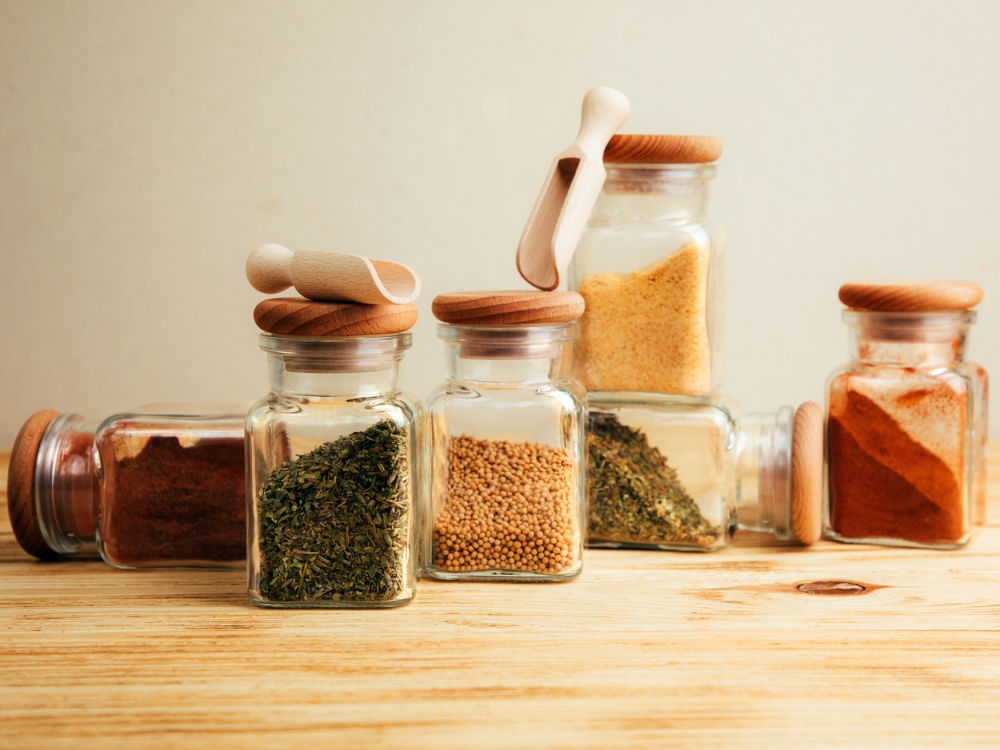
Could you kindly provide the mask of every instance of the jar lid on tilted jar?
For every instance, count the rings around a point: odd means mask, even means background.
[[[399,385],[400,364],[412,341],[409,331],[417,317],[415,306],[322,302],[298,298],[270,298],[258,304],[254,317],[261,330],[260,347],[267,355],[270,392],[252,407],[246,419],[247,459],[247,595],[256,605],[275,608],[385,608],[411,602],[416,586],[415,505],[421,482],[418,459],[420,403]]]
[[[41,411],[29,417],[18,434],[11,457],[8,494],[11,523],[18,542],[26,552],[41,559],[98,551],[106,563],[121,568],[164,566],[242,566],[245,558],[244,408],[179,405],[150,405],[129,413],[114,415],[99,423],[75,414]]]
[[[965,545],[983,525],[985,513],[988,379],[984,368],[965,359],[968,328],[977,320],[973,308],[983,298],[980,286],[967,281],[895,280],[847,284],[840,288],[840,299],[849,308],[842,314],[849,330],[849,362],[831,375],[827,390],[827,436],[828,484],[826,488],[824,532],[838,541],[948,549]]]
[[[572,347],[584,301],[572,292],[464,292],[439,296],[432,307],[446,350],[446,379],[427,399],[431,511],[422,532],[425,573],[440,580],[505,580],[539,582],[569,579],[580,574],[585,533],[585,458],[583,389],[570,377]]]
[[[724,312],[724,232],[707,214],[708,189],[723,147],[717,138],[703,136],[615,135],[603,154],[607,177],[569,268],[569,288],[581,294],[586,304],[574,357],[574,374],[589,391],[650,392],[704,397],[717,390],[722,382]]]

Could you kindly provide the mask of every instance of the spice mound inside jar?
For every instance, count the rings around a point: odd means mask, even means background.
[[[448,454],[448,494],[444,505],[436,518],[433,537],[434,565],[441,570],[451,572],[499,570],[554,574],[574,569],[578,563],[578,543],[575,529],[573,463],[568,450],[539,444],[484,440],[463,435],[450,438]]]
[[[691,242],[661,261],[629,274],[598,273],[584,276],[578,290],[587,304],[574,354],[578,376],[588,390],[619,391],[639,391],[681,394],[707,393],[711,390],[710,349],[706,319],[709,251]]]
[[[273,469],[258,496],[260,566],[258,589],[265,601],[393,601],[401,596],[407,583],[408,547],[410,516],[408,490],[407,433],[390,420],[383,420],[368,429],[344,436]]]
[[[830,385],[829,443],[831,503],[830,523],[834,532],[849,539],[893,539],[926,544],[958,544],[969,532],[963,483],[967,403],[964,383],[956,376],[944,379],[915,371],[899,370],[888,376],[846,373],[837,376]]]
[[[229,563],[246,559],[246,511],[244,457],[244,440],[241,430],[226,434],[220,430],[216,436],[198,436],[195,430],[178,428],[176,435],[147,433],[166,428],[135,422],[118,422],[103,434],[105,497],[101,523],[101,540],[108,559],[118,565],[136,566],[186,562],[195,563]]]
[[[588,434],[588,465],[589,499],[588,538],[591,542],[609,541],[626,543],[659,545],[663,544],[703,548],[713,548],[724,535],[724,528],[710,523],[681,483],[676,472],[656,447],[650,445],[644,432],[622,425],[614,414],[591,413]]]

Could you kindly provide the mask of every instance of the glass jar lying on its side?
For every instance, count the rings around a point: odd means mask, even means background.
[[[554,581],[575,577],[582,569],[585,495],[584,410],[581,388],[569,378],[573,341],[578,333],[574,313],[568,322],[553,324],[440,324],[439,335],[445,342],[448,368],[447,380],[428,397],[427,405],[431,479],[430,508],[423,534],[426,574],[441,580],[507,580],[531,582]],[[460,316],[443,314],[441,306],[456,297],[479,302],[505,293],[483,293],[479,295],[442,295],[435,300],[434,314],[440,319],[453,320]],[[575,303],[577,295],[566,293],[511,293],[505,299],[537,300],[541,304],[567,297]]]
[[[771,533],[779,540],[811,544],[819,538],[822,485],[822,410],[814,402],[780,409],[777,413],[741,415],[737,404],[720,396],[709,401],[646,394],[604,393],[588,395],[589,423],[587,434],[589,499],[588,546],[596,547],[646,548],[687,551],[712,551],[727,545],[736,529]]]
[[[27,552],[42,559],[97,550],[106,563],[121,568],[168,566],[242,566],[245,558],[244,411],[236,407],[147,406],[135,412],[111,416],[99,424],[75,414],[41,411],[28,419],[17,438],[10,463],[9,512],[18,541]]]
[[[840,299],[851,308],[842,313],[850,328],[850,362],[833,373],[828,381],[827,408],[828,479],[824,529],[827,536],[838,541],[946,549],[965,546],[985,524],[988,385],[988,373],[979,365],[965,360],[968,328],[975,322],[976,313],[970,309],[983,297],[981,287],[970,282],[895,281],[848,284],[840,289]]]
[[[271,391],[247,415],[248,596],[256,604],[269,607],[371,608],[400,606],[412,600],[415,591],[414,522],[414,493],[419,484],[415,432],[420,412],[420,404],[399,388],[399,367],[405,351],[411,347],[411,334],[325,338],[271,335],[262,333],[259,343],[268,356]]]

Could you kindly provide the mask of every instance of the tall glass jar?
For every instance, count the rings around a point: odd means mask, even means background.
[[[399,367],[405,351],[411,347],[411,334],[325,338],[271,335],[261,334],[260,346],[267,353],[271,392],[251,409],[246,420],[247,454],[248,596],[256,604],[268,607],[372,608],[403,605],[413,598],[415,589],[415,492],[419,485],[416,431],[421,407],[399,385]]]
[[[831,375],[827,388],[827,481],[824,520],[825,535],[837,541],[945,549],[966,545],[985,523],[988,389],[988,375],[980,365],[965,360],[968,330],[977,318],[971,308],[981,300],[982,290],[970,282],[890,282],[851,283],[841,288],[840,297],[850,308],[842,314],[849,327],[849,362]]]
[[[30,417],[20,431],[12,454],[9,491],[9,511],[15,535],[24,550],[42,559],[97,551],[108,564],[120,568],[168,566],[243,566],[245,557],[244,410],[238,407],[151,406],[112,416],[99,423],[75,414],[44,411]]]
[[[772,533],[777,540],[810,544],[819,539],[822,466],[822,410],[817,404],[807,403],[798,408],[784,407],[777,412],[742,415],[737,403],[721,396],[708,400],[620,393],[589,401],[588,454],[589,509],[588,544],[593,547],[619,547],[711,552],[727,545],[736,529]]]
[[[569,268],[569,285],[587,301],[574,359],[574,373],[590,392],[644,392],[706,397],[718,389],[722,381],[724,310],[724,232],[706,213],[709,183],[717,171],[713,161],[721,152],[721,144],[714,138],[667,136],[615,136],[605,154],[607,178]]]
[[[423,535],[426,574],[441,580],[500,580],[534,582],[565,580],[581,572],[585,527],[585,460],[583,391],[570,377],[572,344],[579,331],[575,322],[547,325],[439,325],[439,335],[445,342],[447,379],[428,397],[427,406],[431,480],[430,506]]]

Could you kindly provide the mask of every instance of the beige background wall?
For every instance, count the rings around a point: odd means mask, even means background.
[[[987,290],[972,341],[972,355],[1000,376],[1000,265],[995,218],[1000,210],[1000,2],[509,2],[61,2],[0,0],[0,386],[8,402],[0,422],[0,445],[10,445],[23,418],[44,407],[99,417],[148,401],[245,401],[265,394],[267,378],[250,312],[259,297],[242,277],[246,253],[263,242],[346,250],[406,262],[419,270],[425,285],[406,380],[423,395],[442,377],[442,357],[429,310],[433,295],[446,290],[521,286],[514,265],[514,249],[549,160],[575,136],[581,95],[596,83],[619,87],[633,102],[627,132],[715,133],[726,143],[711,209],[730,234],[726,391],[754,411],[821,396],[825,375],[847,355],[836,290],[844,280],[899,275],[969,277]]]

